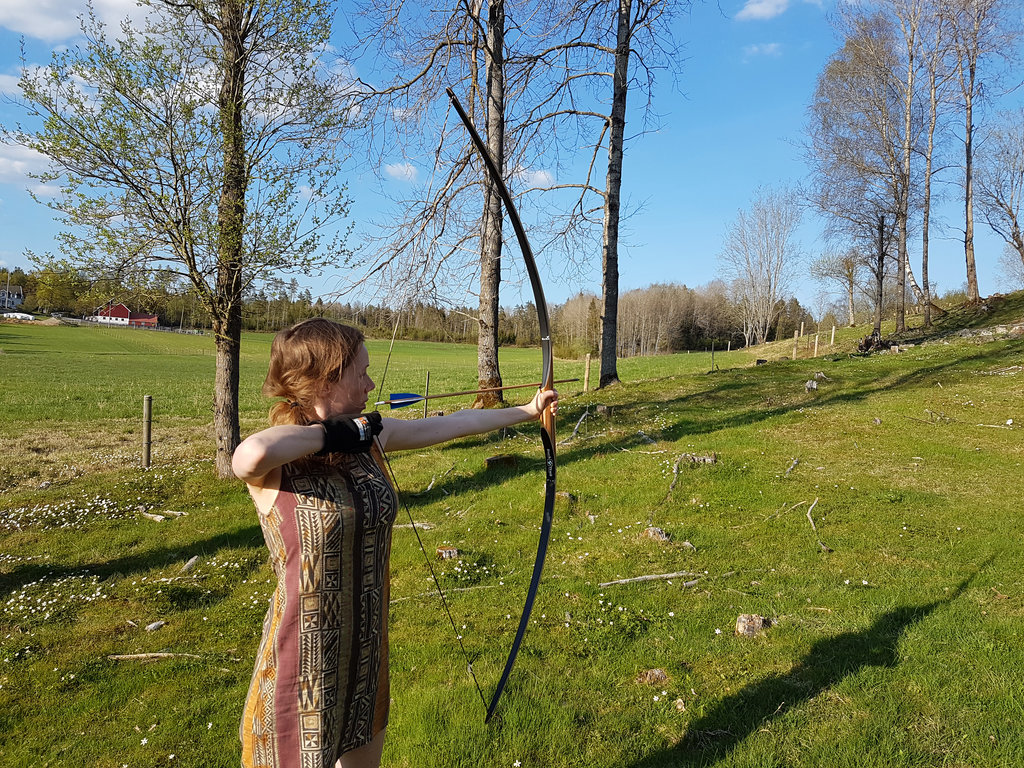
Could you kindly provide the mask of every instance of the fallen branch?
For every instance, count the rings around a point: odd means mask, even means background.
[[[691,572],[675,572],[667,574],[657,574],[647,575],[612,581],[599,583],[598,587],[604,587],[623,584],[661,580],[691,576],[701,577],[703,574]]]
[[[576,424],[574,429],[569,439],[572,440],[576,438],[579,429],[583,422],[589,415],[589,406],[581,416]]]
[[[794,458],[791,464],[784,473],[784,477],[788,477],[792,470],[796,467],[799,462],[799,458]]]
[[[812,511],[818,502],[819,498],[815,498],[814,502],[812,503],[807,512],[807,517],[810,523],[812,530],[817,535],[817,529],[812,516]],[[816,536],[817,542],[823,551],[827,553],[833,552],[833,550],[827,546]]]
[[[776,519],[791,511],[797,507],[807,503],[806,501],[801,501],[787,508],[780,509],[780,511],[769,515],[760,520],[756,520],[742,525],[731,526],[729,530],[739,530],[754,525],[766,522],[773,519]]]
[[[107,656],[108,660],[121,661],[153,661],[171,658],[182,658],[201,659],[208,658],[203,656],[194,654],[186,653],[156,652],[152,653],[126,654],[112,654]],[[239,661],[239,659],[230,659],[233,661]]]

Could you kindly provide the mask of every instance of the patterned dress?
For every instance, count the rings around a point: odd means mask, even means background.
[[[266,617],[240,728],[244,768],[332,768],[342,754],[370,742],[387,724],[389,697],[387,627],[391,530],[398,500],[375,449],[373,453],[335,454],[329,461],[313,457],[284,465],[277,500],[268,515],[259,517],[278,583]]]

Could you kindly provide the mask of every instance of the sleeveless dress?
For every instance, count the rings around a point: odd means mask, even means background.
[[[376,445],[371,453],[335,454],[329,458],[309,457],[283,466],[279,495],[269,514],[259,518],[278,583],[266,616],[240,728],[244,768],[332,768],[342,754],[370,742],[387,724],[389,700],[387,627],[391,530],[397,508],[397,496],[384,471]]]

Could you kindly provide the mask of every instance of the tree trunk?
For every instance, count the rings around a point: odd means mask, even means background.
[[[930,328],[932,324],[931,299],[931,292],[929,280],[929,239],[931,196],[931,176],[934,122],[934,118],[929,131],[928,149],[926,155],[926,167],[924,177],[924,188],[922,234],[922,288],[925,300],[923,311],[924,315],[923,322],[925,328]]]
[[[239,302],[235,302],[235,309],[229,310],[230,317],[227,321],[215,320],[213,324],[215,333],[216,361],[214,396],[214,426],[216,441],[216,468],[218,476],[222,478],[234,477],[231,467],[232,454],[240,441],[238,395],[239,388],[241,315]]]
[[[218,475],[223,478],[232,477],[231,457],[240,440],[238,404],[239,374],[239,357],[241,330],[243,239],[245,217],[247,178],[246,172],[247,160],[243,126],[245,62],[243,32],[243,10],[241,4],[224,1],[221,5],[220,28],[223,50],[223,75],[218,102],[224,159],[221,193],[218,203],[218,243],[217,306],[214,316],[217,356],[214,403],[214,423],[217,447],[216,464]]]
[[[875,270],[876,284],[875,307],[875,315],[873,331],[873,336],[880,337],[881,333],[882,308],[883,302],[885,249],[884,238],[884,216],[880,216],[878,226],[878,248],[876,258],[876,266]]]
[[[854,302],[855,286],[854,274],[850,273],[846,288],[848,316],[848,326],[852,328],[856,325],[855,318],[855,306]]]
[[[630,28],[632,0],[619,0],[617,19],[617,32],[609,145],[609,159],[606,184],[603,249],[603,273],[602,277],[603,299],[602,330],[600,349],[601,367],[599,386],[604,387],[618,382],[616,352],[618,312],[618,248],[624,133],[628,87],[628,69],[630,53]]]
[[[977,277],[974,248],[973,195],[973,97],[976,72],[976,62],[971,59],[968,88],[965,92],[965,219],[965,233],[964,237],[968,302],[977,303],[980,298]]]
[[[482,222],[481,263],[479,314],[480,329],[478,347],[478,387],[482,389],[502,386],[498,360],[499,287],[501,275],[502,230],[503,220],[500,197],[490,176],[485,174],[485,205]],[[488,148],[500,174],[504,174],[504,0],[493,0],[488,6],[486,49],[486,94],[485,98]],[[502,402],[502,393],[498,391],[478,394],[472,407],[488,407]]]

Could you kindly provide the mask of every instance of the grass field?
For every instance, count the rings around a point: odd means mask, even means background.
[[[620,361],[621,387],[582,394],[580,384],[562,385],[556,524],[531,625],[495,722],[484,727],[482,706],[403,510],[393,536],[391,622],[392,712],[384,763],[389,766],[585,766],[641,768],[664,766],[1024,766],[1024,656],[1020,526],[1024,340],[1008,334],[959,336],[954,329],[1024,321],[1024,298],[1017,296],[986,312],[956,313],[933,335],[907,334],[916,345],[898,354],[850,355],[864,328],[841,331],[819,358],[790,360],[792,341],[728,354],[692,354]],[[273,579],[256,518],[242,484],[215,479],[211,459],[212,339],[154,332],[0,324],[4,427],[0,442],[0,766],[237,766],[237,726]],[[451,543],[461,558],[436,565],[477,676],[489,696],[511,644],[535,553],[542,501],[542,456],[535,424],[519,430],[391,457],[398,481],[428,550]],[[471,388],[476,380],[474,347],[398,342],[384,391],[420,391],[428,369],[434,392]],[[244,339],[241,404],[244,433],[262,427],[268,405],[259,394],[270,337]],[[504,350],[501,364],[506,384],[538,380],[537,351]],[[154,466],[139,468],[142,395],[154,395]],[[733,635],[741,613],[765,615],[773,626],[755,638]],[[517,456],[517,469],[484,470],[483,460],[499,452]],[[375,379],[387,354],[387,341],[370,343]],[[558,361],[556,377],[582,376],[581,361]],[[613,580],[681,572],[676,578],[600,586]],[[643,535],[651,525],[668,533],[667,543]],[[150,661],[111,656],[174,653]],[[715,454],[714,464],[685,460]]]

